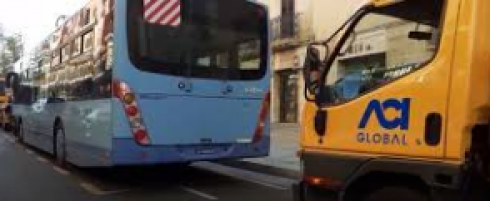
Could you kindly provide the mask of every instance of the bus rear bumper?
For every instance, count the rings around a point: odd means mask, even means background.
[[[264,137],[260,142],[255,144],[235,143],[216,144],[206,145],[163,145],[143,146],[139,145],[131,138],[119,138],[114,140],[111,156],[112,160],[114,166],[123,165],[144,165],[174,163],[184,163],[198,161],[209,161],[225,159],[242,158],[248,158],[268,156],[269,152],[270,137]]]

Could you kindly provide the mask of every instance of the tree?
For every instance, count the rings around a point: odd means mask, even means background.
[[[3,45],[4,31],[1,23],[0,25],[0,51],[3,49],[2,46]]]
[[[3,42],[3,40],[4,33],[2,25],[0,23],[0,44],[2,40]],[[1,45],[0,48],[1,50]]]
[[[24,49],[24,45],[23,41],[22,36],[21,34],[8,35],[0,34],[2,35],[0,39],[0,72],[4,75],[13,69],[13,67],[14,63],[18,61],[22,56]]]

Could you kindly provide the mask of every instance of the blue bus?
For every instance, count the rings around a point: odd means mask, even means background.
[[[92,0],[87,6],[68,19],[36,49],[31,53],[26,65],[17,64],[14,71],[8,75],[8,84],[13,92],[13,112],[15,116],[15,133],[21,141],[53,155],[59,164],[69,163],[82,167],[95,167],[179,163],[236,158],[262,157],[269,154],[270,141],[269,128],[270,81],[268,12],[265,6],[252,1],[243,0]]]

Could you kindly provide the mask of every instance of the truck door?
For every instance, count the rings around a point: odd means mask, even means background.
[[[338,151],[346,151],[371,154],[437,158],[443,157],[446,127],[448,90],[449,86],[455,27],[457,2],[415,0],[401,2],[381,7],[373,7],[366,10],[348,25],[339,42],[331,55],[332,63],[325,86],[316,97],[317,104],[307,103],[305,113],[305,122],[314,122],[305,126],[305,134],[303,141],[307,148]]]

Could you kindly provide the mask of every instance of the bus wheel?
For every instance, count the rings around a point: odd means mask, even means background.
[[[385,187],[379,188],[364,196],[361,200],[364,201],[389,201],[393,200],[400,201],[430,201],[430,199],[427,195],[420,191],[415,189],[412,189],[408,187],[391,186],[387,186]]]
[[[5,118],[2,114],[0,126],[3,130],[5,127],[5,122],[4,118]]]
[[[66,148],[65,133],[63,128],[62,127],[58,127],[56,128],[55,137],[55,150],[54,150],[56,162],[59,166],[63,167],[66,166]]]
[[[15,127],[15,117],[13,117],[10,113],[8,116],[7,114],[6,120],[7,118],[6,122],[7,121],[4,126],[4,130],[8,132],[10,132],[14,131]]]
[[[16,127],[14,131],[14,135],[18,138],[19,143],[22,144],[24,143],[24,132],[22,123],[19,120],[19,122],[15,124],[15,128]]]
[[[179,162],[181,163],[177,163],[169,164],[168,166],[175,169],[180,170],[185,169],[192,165],[192,162]]]
[[[11,132],[13,129],[12,123],[5,123],[3,129],[4,127],[4,131],[9,132]]]

